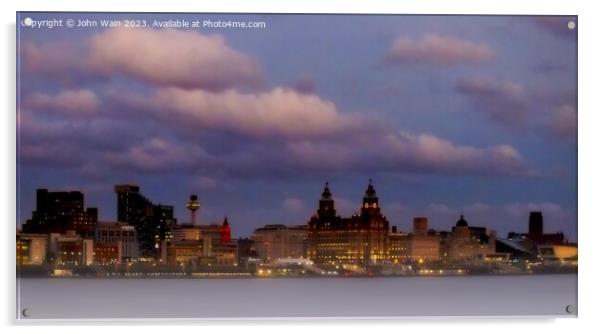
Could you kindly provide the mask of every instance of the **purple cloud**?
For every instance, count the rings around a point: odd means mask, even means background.
[[[488,78],[469,78],[459,80],[456,85],[456,90],[467,97],[473,105],[475,111],[483,113],[492,121],[510,128],[516,128],[527,127],[542,135],[562,139],[570,139],[575,138],[577,129],[577,113],[574,104],[574,97],[572,93],[553,94],[547,93],[543,94],[535,89],[527,91],[524,87],[516,83]]]
[[[88,76],[107,77],[114,75],[124,75],[154,85],[170,86],[186,88],[202,88],[206,90],[217,91],[239,85],[258,85],[262,80],[261,68],[251,57],[228,46],[221,35],[208,35],[194,32],[168,29],[159,30],[147,29],[108,29],[90,37],[82,42],[54,42],[40,45],[28,44],[23,49],[23,58],[26,71],[40,75],[48,75],[55,79],[67,76]]]
[[[76,116],[88,116],[92,113],[97,112],[100,104],[100,100],[93,91],[86,89],[82,89],[78,90],[65,90],[56,95],[50,95],[39,93],[34,93],[30,94],[25,98],[24,107],[28,109],[46,111],[58,113],[62,113],[66,115]]]
[[[393,41],[387,57],[388,62],[394,64],[417,63],[422,63],[434,65],[451,66],[462,64],[481,64],[489,61],[494,58],[494,52],[489,46],[483,43],[477,43],[439,34],[430,33],[423,36],[418,40],[403,36],[399,37]]]
[[[568,104],[564,104],[554,109],[552,113],[546,123],[548,132],[552,135],[556,137],[563,138],[575,138],[577,133],[577,112],[574,106]]]
[[[523,87],[515,83],[508,81],[503,81],[487,78],[470,78],[460,80],[456,86],[456,90],[469,98],[477,110],[485,114],[494,121],[509,126],[515,126],[524,124],[528,115],[528,104],[527,93]]]
[[[577,22],[576,17],[566,16],[533,16],[532,19],[533,22],[540,27],[550,32],[555,35],[567,38],[571,38],[575,36],[576,32],[576,27],[572,30],[568,28],[569,21],[573,21],[575,23],[575,27]]]
[[[138,29],[109,29],[92,37],[90,41],[90,66],[100,72],[109,74],[122,73],[154,84],[190,88],[201,88],[209,90],[220,90],[234,85],[238,83],[249,84],[257,84],[260,80],[260,69],[253,59],[246,55],[229,47],[222,36],[216,35],[206,35],[194,32],[168,29],[162,30]]]

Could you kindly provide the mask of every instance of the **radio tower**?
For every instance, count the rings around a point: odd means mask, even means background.
[[[190,195],[190,198],[186,206],[189,209],[191,214],[190,221],[192,225],[195,225],[196,216],[196,212],[200,207],[200,203],[199,203],[197,195]]]

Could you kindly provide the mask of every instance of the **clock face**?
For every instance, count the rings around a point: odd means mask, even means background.
[[[369,204],[367,202],[364,206],[365,208],[369,208]]]
[[[377,208],[377,204],[375,203],[373,203],[372,206],[373,208]]]

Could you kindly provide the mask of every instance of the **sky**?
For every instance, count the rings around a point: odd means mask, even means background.
[[[577,22],[576,17],[492,16],[317,15],[236,15],[232,14],[20,13],[17,22],[29,17],[35,22],[48,19],[145,20],[148,25],[164,20],[262,21],[266,28],[249,29],[235,28],[34,28],[21,25],[17,30],[17,127],[18,225],[26,222],[35,206],[35,188],[84,191],[87,206],[99,207],[99,220],[116,221],[115,184],[134,183],[152,202],[173,205],[179,223],[190,220],[185,205],[190,194],[198,194],[201,205],[196,222],[215,223],[227,216],[235,237],[247,236],[265,224],[304,225],[315,212],[325,182],[329,182],[337,212],[344,217],[358,211],[369,179],[373,180],[384,216],[401,231],[410,231],[413,216],[427,216],[431,228],[449,231],[462,213],[470,225],[491,227],[504,237],[509,231],[525,232],[530,210],[543,211],[545,232],[563,231],[571,241],[577,241],[577,29],[568,29],[568,21]]]

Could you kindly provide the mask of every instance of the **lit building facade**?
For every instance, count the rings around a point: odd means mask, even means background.
[[[54,264],[61,266],[88,266],[94,264],[94,243],[93,239],[87,238],[83,238],[72,231],[70,231],[64,235],[53,233],[49,235],[50,246],[49,249],[53,256]]]
[[[273,225],[265,225],[264,227],[256,229],[251,237],[257,257],[266,262],[270,262],[282,258],[303,258],[307,257],[307,225],[289,227],[279,224]]]
[[[41,265],[45,263],[48,244],[48,235],[42,234],[31,234],[17,233],[16,238],[16,260],[17,265]]]
[[[469,226],[463,215],[459,219],[447,239],[447,260],[451,262],[464,262],[480,260],[492,255],[496,254],[496,232],[486,228]]]
[[[426,217],[415,217],[413,221],[413,232],[408,236],[407,247],[407,260],[414,262],[421,263],[441,260],[440,259],[440,237],[433,231],[428,231],[428,221]]]
[[[395,264],[404,263],[409,261],[408,248],[409,235],[406,233],[398,232],[396,227],[393,227],[392,231],[389,235],[389,250],[388,252],[391,263]]]
[[[379,264],[388,260],[389,222],[380,210],[379,201],[371,181],[370,181],[362,202],[361,212],[349,218],[342,218],[336,214],[334,200],[327,183],[324,189],[316,214],[312,216],[308,224],[308,255],[313,262],[319,265],[329,265],[348,264],[364,266]]]
[[[238,265],[238,248],[236,243],[231,240],[231,229],[226,216],[221,224],[198,225],[192,224],[173,225],[171,228],[171,239],[167,243],[167,260],[169,264],[192,265]]]
[[[94,254],[94,264],[99,265],[105,265],[116,264],[121,263],[122,257],[122,245],[120,241],[115,242],[94,242],[93,246]]]
[[[114,244],[119,243],[121,248],[120,252],[121,256],[120,261],[130,261],[137,260],[139,248],[135,227],[124,223],[110,222],[99,222],[96,227],[94,238],[95,242],[106,244]]]

